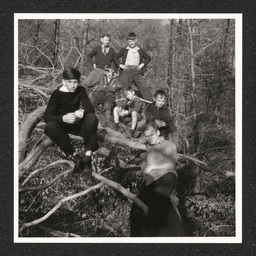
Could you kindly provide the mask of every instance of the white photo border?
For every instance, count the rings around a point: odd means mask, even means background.
[[[179,243],[242,243],[242,90],[242,13],[224,13],[220,14],[206,13],[201,14],[193,13],[168,13],[170,14],[162,13],[117,13],[60,13],[15,13],[14,16],[14,243],[164,243],[168,244]],[[25,19],[162,19],[179,19],[235,19],[235,96],[235,112],[236,152],[235,156],[236,176],[235,189],[236,193],[235,208],[236,216],[235,220],[236,232],[236,236],[232,237],[161,237],[133,238],[129,237],[117,238],[116,237],[110,238],[98,237],[92,238],[88,237],[78,238],[41,238],[19,237],[18,230],[19,225],[18,214],[18,171],[18,113],[18,21]]]

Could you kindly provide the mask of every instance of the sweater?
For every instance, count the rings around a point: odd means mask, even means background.
[[[170,114],[170,112],[168,108],[164,105],[164,106],[160,108],[156,107],[155,103],[153,102],[148,105],[145,110],[145,117],[148,122],[154,121],[157,119],[165,122],[167,126],[166,127],[162,127],[158,130],[162,130],[169,129],[171,133],[172,133],[176,131],[176,127]]]
[[[87,56],[87,58],[91,65],[96,64],[96,67],[99,68],[104,69],[105,65],[107,65],[114,61],[115,65],[118,67],[120,63],[119,62],[118,58],[116,57],[116,53],[114,49],[111,47],[110,47],[108,52],[105,56],[102,51],[102,46],[96,46]],[[94,60],[93,58],[94,56]]]
[[[80,86],[79,85],[74,93],[61,91],[58,89],[54,90],[51,96],[49,101],[43,118],[45,123],[51,122],[64,123],[62,117],[68,113],[72,113],[79,109],[81,103],[83,110],[84,108],[84,116],[89,113],[93,113],[95,112],[94,107],[93,107],[84,87]]]

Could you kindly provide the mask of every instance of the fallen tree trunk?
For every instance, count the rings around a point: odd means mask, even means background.
[[[19,130],[19,162],[23,161],[27,152],[27,142],[33,130],[37,124],[41,119],[41,118],[45,111],[46,107],[47,106],[43,106],[41,107],[40,107],[27,116],[26,120],[22,126]]]

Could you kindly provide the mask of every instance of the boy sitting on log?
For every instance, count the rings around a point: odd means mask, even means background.
[[[105,111],[105,120],[102,120],[101,123],[103,127],[110,126],[111,122],[110,120],[111,118],[111,111],[113,103],[115,99],[115,93],[122,88],[122,86],[119,80],[114,75],[114,69],[110,66],[112,65],[106,65],[104,68],[104,75],[95,87],[91,96],[91,102],[95,109],[99,105],[97,104],[102,104],[103,106],[103,111]]]
[[[83,172],[90,175],[92,171],[91,160],[91,156],[92,152],[97,150],[98,148],[97,132],[98,120],[94,113],[95,111],[87,94],[85,88],[79,85],[81,75],[79,71],[73,68],[68,68],[63,71],[62,87],[59,88],[53,91],[47,106],[44,117],[44,120],[46,124],[45,133],[66,155],[74,161],[75,165],[72,173],[79,173]],[[85,154],[82,158],[76,151],[70,142],[69,133],[72,134],[82,136],[84,141],[84,148]],[[83,109],[79,109],[81,104]]]
[[[163,90],[159,89],[155,93],[153,98],[154,102],[149,104],[146,108],[144,113],[145,115],[146,122],[155,122],[160,132],[160,136],[163,136],[168,139],[174,143],[176,147],[178,152],[181,150],[179,144],[179,138],[177,130],[172,118],[170,114],[170,111],[166,105],[166,98],[167,98],[166,94]]]
[[[142,115],[143,103],[139,97],[135,94],[135,90],[131,87],[129,87],[124,90],[125,97],[126,97],[123,101],[119,101],[113,111],[114,121],[114,129],[116,130],[120,130],[119,123],[119,117],[131,117],[131,129],[130,133],[132,137],[135,135],[135,131],[137,123],[138,120],[142,119]]]

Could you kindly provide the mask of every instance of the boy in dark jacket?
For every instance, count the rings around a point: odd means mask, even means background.
[[[46,124],[45,133],[65,154],[73,160],[75,164],[73,172],[78,173],[85,171],[86,174],[91,174],[92,170],[91,163],[91,156],[92,152],[98,149],[97,130],[98,120],[94,113],[95,111],[86,92],[85,88],[79,85],[81,75],[78,70],[71,68],[66,68],[63,73],[62,87],[57,89],[52,93],[45,112],[44,119]],[[83,158],[76,152],[70,141],[68,133],[83,136],[85,153]],[[80,105],[82,105],[82,109],[80,109]]]
[[[121,56],[122,58],[121,64],[118,66],[122,69],[121,80],[124,87],[127,88],[131,86],[132,82],[137,86],[143,98],[147,100],[152,101],[152,95],[150,89],[146,84],[143,77],[144,73],[144,69],[151,60],[151,58],[144,50],[140,48],[136,45],[137,41],[136,34],[132,32],[128,36],[127,41],[128,39],[128,45],[126,48],[122,48],[115,56],[119,59]]]
[[[168,139],[172,141],[176,146],[178,151],[180,151],[179,142],[179,138],[178,133],[176,129],[176,127],[170,114],[170,112],[165,103],[166,103],[166,93],[162,90],[157,90],[154,95],[154,102],[148,105],[145,110],[145,117],[147,122],[151,122],[154,121],[158,127],[160,132],[160,136],[163,136]]]
[[[92,105],[96,108],[98,104],[103,104],[103,110],[106,113],[105,120],[101,122],[102,126],[104,127],[109,125],[110,123],[112,105],[115,99],[115,93],[122,88],[120,81],[115,77],[114,76],[114,69],[110,66],[112,65],[106,65],[104,69],[105,74],[95,87],[93,92],[91,98]]]
[[[104,75],[104,68],[106,65],[110,65],[113,61],[115,63],[116,67],[118,67],[120,63],[117,57],[116,58],[116,53],[115,51],[110,45],[111,38],[109,34],[103,34],[101,38],[101,45],[94,48],[87,56],[87,58],[90,63],[93,67],[94,69],[89,75],[85,82],[85,86],[92,86],[99,82],[100,80]]]

